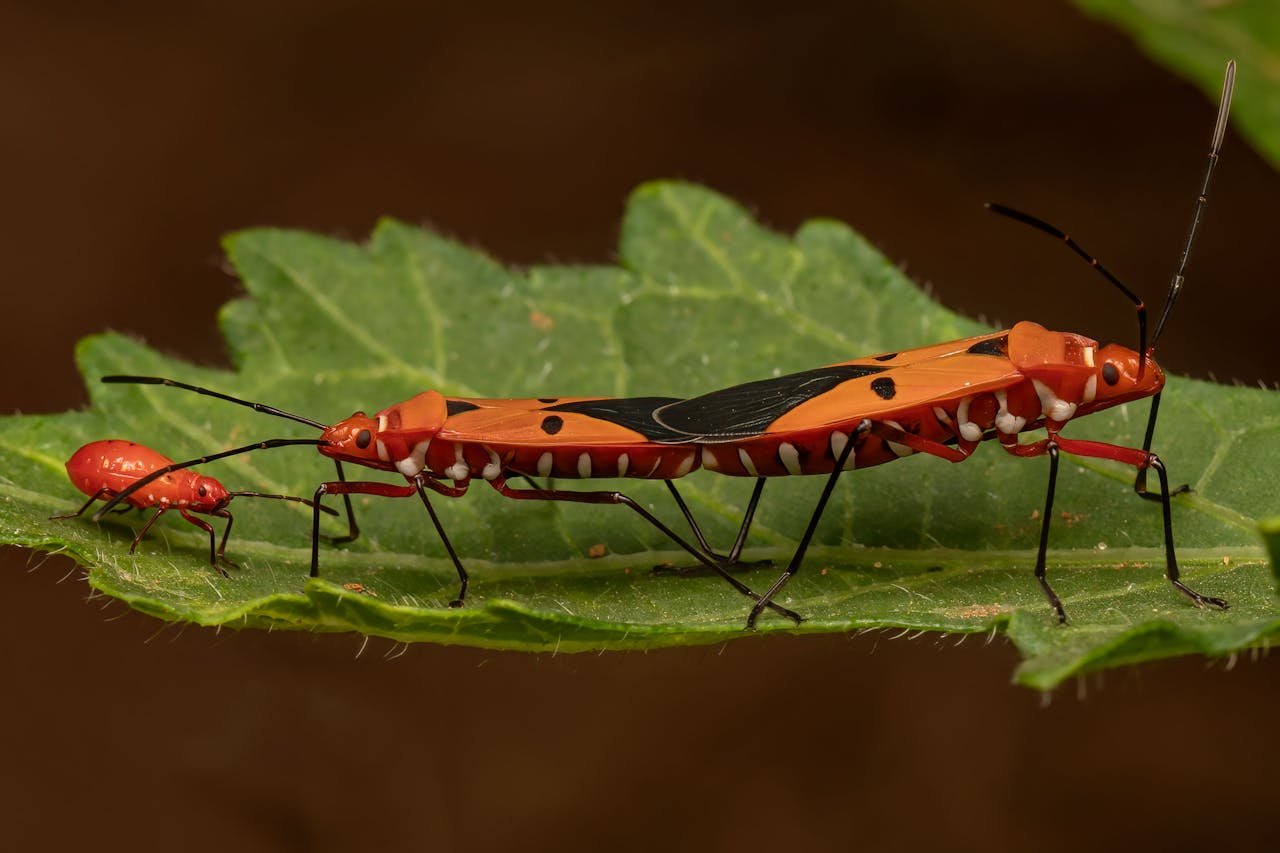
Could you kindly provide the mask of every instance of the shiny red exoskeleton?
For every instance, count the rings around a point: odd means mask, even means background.
[[[162,514],[176,509],[184,519],[208,533],[210,537],[210,565],[225,576],[222,564],[235,565],[224,554],[234,518],[226,508],[235,496],[263,497],[309,503],[301,498],[252,492],[231,492],[217,480],[188,469],[175,469],[165,473],[122,499],[131,506],[139,509],[158,508],[133,539],[129,553],[134,553],[140,541]],[[127,440],[111,439],[92,442],[78,449],[66,463],[66,470],[73,485],[90,498],[75,513],[53,516],[56,520],[78,517],[98,500],[110,501],[149,475],[174,465],[172,460],[149,447]],[[219,545],[216,540],[212,524],[195,517],[192,512],[224,518],[228,521]]]

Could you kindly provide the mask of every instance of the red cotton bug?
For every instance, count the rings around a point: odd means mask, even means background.
[[[451,499],[463,496],[474,479],[480,478],[508,499],[624,505],[740,592],[758,601],[759,595],[725,571],[717,555],[708,555],[684,540],[648,510],[622,492],[511,487],[511,477],[554,477],[580,479],[622,477],[665,480],[701,544],[706,542],[671,480],[695,471],[700,456],[689,440],[654,422],[651,415],[660,406],[676,402],[676,398],[563,398],[495,399],[447,397],[431,390],[369,416],[361,412],[330,426],[266,405],[161,377],[106,376],[104,383],[159,384],[195,392],[322,429],[322,439],[275,439],[167,466],[148,475],[98,510],[93,518],[100,519],[116,501],[128,499],[157,477],[228,456],[287,444],[312,444],[335,461],[339,480],[320,484],[315,493],[310,576],[319,574],[319,510],[324,494],[343,495],[349,534],[329,541],[350,542],[360,535],[349,496],[356,493],[397,498],[419,496],[459,576],[460,588],[450,607],[462,606],[470,579],[449,539],[427,494],[428,489]],[[404,476],[406,484],[345,480],[343,461]],[[798,623],[800,616],[776,603],[765,605]],[[740,544],[729,557],[735,560]]]
[[[839,475],[845,470],[870,467],[918,452],[955,462],[965,461],[981,442],[995,437],[1006,451],[1018,457],[1049,456],[1050,467],[1035,574],[1060,622],[1066,622],[1065,609],[1046,578],[1046,556],[1060,453],[1119,462],[1137,468],[1134,490],[1143,498],[1161,502],[1167,579],[1197,606],[1229,607],[1225,601],[1196,593],[1180,580],[1172,531],[1170,496],[1188,490],[1186,486],[1170,491],[1165,465],[1151,449],[1164,374],[1153,359],[1156,345],[1182,287],[1189,254],[1206,203],[1208,188],[1224,137],[1235,77],[1235,62],[1226,67],[1224,85],[1206,168],[1189,230],[1155,333],[1147,345],[1146,310],[1142,300],[1064,232],[1035,217],[995,204],[988,208],[1059,238],[1134,303],[1139,321],[1139,347],[1134,351],[1115,344],[1103,346],[1081,335],[1050,331],[1032,322],[1020,322],[1009,330],[902,352],[894,352],[728,388],[660,407],[653,414],[654,421],[700,444],[703,469],[729,475],[758,477],[740,539],[749,524],[765,477],[825,473],[829,477],[788,567],[757,602],[748,619],[747,628],[798,570]],[[1153,398],[1142,449],[1063,437],[1060,432],[1071,419],[1146,397]],[[1162,485],[1159,495],[1147,492],[1147,470],[1155,469]],[[1047,438],[1023,444],[1020,433],[1043,428]]]
[[[149,475],[172,467],[173,461],[152,449],[134,442],[116,439],[95,441],[81,447],[65,463],[70,482],[90,498],[75,513],[50,517],[57,520],[74,518],[82,515],[95,501],[104,500],[114,503],[116,498],[122,498],[132,507],[142,509],[158,506],[158,511],[149,518],[133,540],[128,553],[134,553],[139,543],[155,522],[167,511],[176,509],[184,519],[208,533],[210,537],[210,565],[226,577],[222,564],[236,565],[224,555],[234,519],[227,508],[234,497],[258,497],[298,502],[311,505],[311,501],[300,497],[244,491],[229,491],[216,479],[187,470],[172,470],[148,481],[145,490],[130,490]],[[227,519],[220,545],[215,546],[216,539],[212,525],[190,513],[204,514]],[[336,511],[325,509],[335,516]]]

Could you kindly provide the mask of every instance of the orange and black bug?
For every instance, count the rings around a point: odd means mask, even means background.
[[[100,519],[115,501],[126,500],[157,477],[229,456],[286,444],[312,444],[337,464],[338,480],[320,484],[314,495],[311,576],[319,575],[319,512],[324,495],[343,495],[348,519],[348,535],[330,541],[353,541],[359,534],[349,495],[364,494],[398,498],[419,496],[458,574],[461,588],[450,606],[460,606],[465,599],[469,578],[429,498],[428,490],[453,499],[465,494],[474,478],[483,480],[504,496],[513,499],[625,505],[744,595],[760,597],[721,566],[721,561],[688,543],[637,501],[618,491],[578,491],[542,488],[515,488],[508,483],[512,477],[611,478],[664,479],[679,499],[672,481],[696,469],[700,453],[687,439],[653,421],[653,410],[678,401],[674,398],[562,398],[492,399],[447,397],[431,390],[371,415],[359,412],[331,426],[272,407],[173,380],[156,377],[108,376],[101,381],[109,383],[161,384],[211,396],[321,429],[321,439],[274,439],[168,466],[145,477],[117,496],[94,516]],[[406,484],[345,480],[343,461],[404,476]],[[801,617],[778,604],[768,607],[798,622]]]
[[[122,499],[134,508],[159,507],[133,539],[129,553],[134,553],[140,541],[160,517],[169,510],[177,510],[184,519],[208,533],[210,537],[210,565],[225,576],[224,563],[235,566],[224,554],[234,519],[227,508],[234,497],[260,497],[298,502],[311,505],[311,501],[300,497],[244,491],[229,491],[219,480],[184,469],[174,469],[172,460],[152,449],[131,441],[114,439],[95,441],[83,446],[70,457],[65,465],[71,484],[90,497],[75,513],[52,516],[53,520],[79,517],[96,501]],[[211,524],[190,514],[196,513],[225,518],[227,522],[219,545]],[[133,488],[146,479],[146,489]],[[155,477],[149,476],[163,470],[167,472]]]
[[[836,482],[843,470],[875,466],[919,451],[954,462],[966,460],[983,440],[994,438],[1013,456],[1049,456],[1050,468],[1035,574],[1060,621],[1067,620],[1064,608],[1046,578],[1046,553],[1060,453],[1115,461],[1136,467],[1135,489],[1140,496],[1161,502],[1168,579],[1195,604],[1227,609],[1226,601],[1197,594],[1180,580],[1172,532],[1170,498],[1187,487],[1171,491],[1164,463],[1150,450],[1165,377],[1152,355],[1183,284],[1186,266],[1224,136],[1236,69],[1232,61],[1227,68],[1207,166],[1195,206],[1191,226],[1157,326],[1147,345],[1146,309],[1140,298],[1062,231],[1036,218],[996,204],[989,208],[1061,239],[1134,303],[1139,321],[1139,349],[1099,343],[1081,335],[1051,331],[1027,321],[1008,330],[903,352],[894,352],[731,387],[662,406],[653,413],[654,420],[700,445],[704,470],[759,479],[747,512],[748,524],[767,476],[828,474],[828,480],[788,567],[752,609],[747,626],[752,627],[762,610],[798,570]],[[1145,397],[1153,398],[1142,449],[1062,437],[1061,430],[1071,419]],[[1156,470],[1162,491],[1152,495],[1146,488],[1147,470]],[[1020,433],[1044,428],[1048,438],[1023,444]]]

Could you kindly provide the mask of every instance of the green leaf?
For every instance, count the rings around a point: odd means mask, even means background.
[[[162,519],[132,557],[127,553],[139,516],[49,521],[83,500],[63,474],[62,463],[84,441],[122,436],[184,459],[271,437],[308,435],[304,427],[175,389],[99,384],[108,373],[166,374],[331,422],[357,409],[374,411],[428,388],[464,395],[690,394],[753,378],[976,333],[984,328],[935,304],[860,237],[838,222],[811,221],[791,239],[763,229],[731,201],[698,187],[660,182],[636,191],[622,230],[621,267],[541,267],[518,273],[441,237],[387,220],[363,247],[308,234],[263,229],[234,235],[225,244],[250,296],[226,306],[221,318],[237,370],[226,372],[184,365],[117,334],[87,339],[77,352],[94,403],[90,411],[0,420],[0,528],[6,541],[70,555],[87,567],[92,586],[161,618],[213,625],[289,627],[513,649],[577,651],[707,643],[740,637],[748,602],[719,579],[654,576],[649,567],[681,556],[623,507],[512,502],[477,483],[464,499],[435,501],[473,580],[467,608],[449,611],[455,574],[418,501],[362,497],[356,501],[364,535],[349,547],[322,546],[322,578],[308,580],[309,510],[296,505],[240,499],[229,553],[243,565],[226,580],[208,569],[206,536],[177,517]],[[1164,581],[1159,507],[1131,494],[1132,471],[1108,463],[1072,460],[1063,467],[1050,557],[1051,575],[1073,621],[1058,627],[1031,574],[1048,465],[986,448],[962,466],[918,456],[847,476],[838,488],[800,575],[785,589],[784,603],[809,617],[799,629],[777,616],[762,619],[760,632],[816,633],[878,628],[981,634],[1005,632],[1027,657],[1016,679],[1046,689],[1073,673],[1194,651],[1217,655],[1266,641],[1280,626],[1256,521],[1280,510],[1272,480],[1280,430],[1280,394],[1173,379],[1166,393],[1157,445],[1175,477],[1196,489],[1175,502],[1179,555],[1189,584],[1233,603],[1229,613],[1196,610]],[[309,495],[334,469],[307,447],[237,456],[206,468],[230,487]],[[785,562],[823,484],[820,477],[771,480],[753,533],[751,557]],[[716,543],[731,541],[752,483],[698,471],[681,486]],[[1143,403],[1073,423],[1071,435],[1140,445],[1146,409]],[[661,484],[625,480],[624,489],[678,527],[679,520]],[[757,589],[769,584],[776,569],[743,575]],[[610,556],[589,560],[586,553],[602,543]]]
[[[1087,12],[1108,21],[1129,33],[1148,54],[1198,84],[1215,102],[1221,89],[1225,63],[1234,58],[1238,63],[1237,91],[1232,114],[1233,121],[1274,166],[1280,167],[1280,100],[1274,95],[1280,87],[1280,5],[1273,0],[1234,0],[1230,2],[1206,2],[1202,0],[1076,0],[1077,5]]]

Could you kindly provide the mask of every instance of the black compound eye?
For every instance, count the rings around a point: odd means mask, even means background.
[[[1101,372],[1104,382],[1108,385],[1114,386],[1119,381],[1119,373],[1118,369],[1114,363],[1108,362],[1103,367]]]
[[[201,497],[207,497],[207,487],[203,484],[201,484],[198,489],[198,495]]]
[[[368,448],[372,440],[371,432],[367,429],[363,429],[357,434],[355,442],[357,447],[360,449],[364,449]]]

